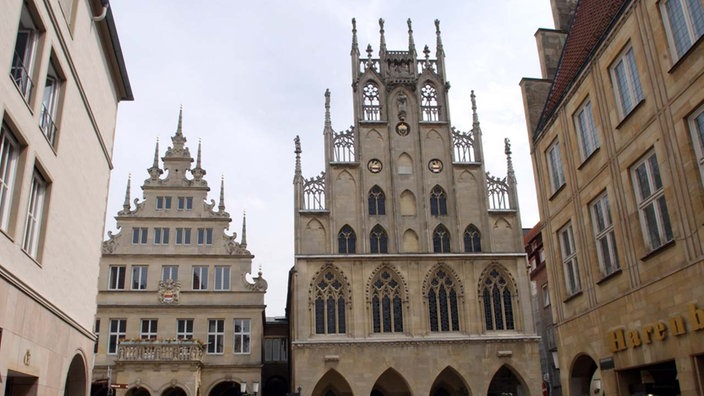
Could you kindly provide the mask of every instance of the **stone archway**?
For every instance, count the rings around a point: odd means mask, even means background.
[[[569,394],[590,394],[592,379],[597,369],[597,364],[589,355],[579,355],[574,361],[570,370],[569,387]]]
[[[430,396],[467,396],[471,395],[471,392],[460,374],[453,368],[448,366],[437,376],[431,387]]]
[[[371,392],[371,396],[411,396],[410,388],[406,380],[393,368],[389,368],[380,375],[374,385]]]
[[[208,394],[208,396],[240,396],[240,384],[236,382],[232,381],[224,381],[219,383],[212,388]]]
[[[64,396],[85,396],[87,391],[86,367],[83,358],[80,354],[76,354],[73,358],[67,372],[64,390]]]
[[[352,396],[352,391],[350,386],[346,379],[338,372],[334,369],[330,369],[319,379],[310,395],[313,396]]]
[[[284,378],[280,376],[275,376],[267,379],[263,385],[262,392],[262,396],[284,396],[288,393],[289,387],[288,381]]]
[[[529,394],[523,380],[507,365],[502,365],[494,375],[487,391],[487,396],[525,396]]]
[[[161,396],[187,396],[187,395],[186,391],[181,388],[177,386],[172,386],[170,387],[165,389],[161,394]]]

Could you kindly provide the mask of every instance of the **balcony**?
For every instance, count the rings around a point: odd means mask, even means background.
[[[202,362],[204,353],[204,346],[200,341],[194,340],[181,340],[165,341],[147,340],[121,341],[118,347],[117,362]]]

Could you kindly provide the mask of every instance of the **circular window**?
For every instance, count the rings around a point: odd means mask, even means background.
[[[396,126],[396,132],[401,136],[405,136],[409,134],[410,132],[410,127],[407,123],[403,122],[399,122]]]
[[[377,159],[373,159],[369,161],[367,166],[369,171],[373,173],[378,173],[382,170],[383,166],[381,161]]]
[[[433,159],[429,161],[428,166],[429,170],[434,173],[438,173],[442,171],[443,167],[443,164],[441,160],[437,159]]]

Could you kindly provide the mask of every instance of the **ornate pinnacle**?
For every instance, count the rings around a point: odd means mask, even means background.
[[[472,90],[470,95],[471,99],[472,108],[473,114],[473,127],[478,127],[479,123],[478,115],[477,113],[476,98],[474,92],[474,90]]]
[[[295,152],[295,174],[296,176],[300,176],[302,175],[301,164],[301,155],[302,151],[301,148],[300,139],[298,135],[294,138],[295,149],[294,154]]]
[[[413,55],[415,52],[415,45],[413,36],[412,23],[411,19],[409,17],[407,20],[409,39],[409,50]]]
[[[201,139],[199,139],[197,153],[196,168],[200,168],[201,166]]]
[[[505,153],[507,157],[507,175],[509,180],[513,183],[515,183],[515,174],[512,162],[511,153],[512,155],[510,139],[506,138],[504,139],[505,149]]]
[[[128,213],[130,212],[131,189],[131,174],[129,174],[128,177],[127,185],[126,189],[125,198],[123,205],[123,212]]]
[[[436,35],[437,36],[436,43],[436,57],[440,58],[444,53],[442,41],[441,36],[440,26],[440,22],[439,19],[435,19]]]
[[[352,35],[353,33],[352,41],[352,45],[351,54],[359,54],[358,42],[357,38],[356,19],[352,17]]]
[[[152,167],[148,168],[147,170],[152,180],[157,180],[162,173],[163,175],[163,169],[162,171],[159,167],[159,141],[157,137],[157,139],[155,149],[154,158]]]
[[[202,168],[201,163],[201,154],[202,150],[201,148],[202,144],[200,138],[199,140],[197,154],[196,167],[191,170],[191,174],[193,175],[195,181],[201,181],[203,177],[207,172]]]
[[[430,51],[428,45],[425,45],[423,52],[425,54],[424,69],[427,69],[430,65],[429,55]]]
[[[379,18],[380,34],[380,55],[386,52],[386,43],[384,33],[384,22],[383,18]]]
[[[224,196],[224,174],[221,178],[220,194],[219,201],[218,210],[219,208],[219,213],[223,213],[225,211]]]
[[[176,136],[182,136],[182,113],[183,107],[181,104],[179,112],[178,124],[177,125]]]
[[[246,227],[246,211],[243,211],[243,215],[242,232],[241,243],[240,243],[243,248],[246,248],[247,246]],[[261,273],[260,271],[260,275],[261,277]]]
[[[329,89],[326,89],[325,94],[325,129],[330,131],[331,127],[330,104],[330,93]]]

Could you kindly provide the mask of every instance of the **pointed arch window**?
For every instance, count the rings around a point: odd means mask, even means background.
[[[430,196],[430,207],[431,215],[437,216],[440,215],[447,215],[447,195],[444,189],[437,184],[431,191]]]
[[[380,121],[380,107],[379,88],[374,82],[370,81],[364,86],[362,93],[363,93],[363,120],[368,121]]]
[[[482,283],[481,296],[482,294],[486,329],[489,330],[515,330],[513,305],[512,288],[504,275],[496,269],[492,269]]]
[[[315,320],[316,334],[342,334],[346,332],[346,321],[345,312],[346,302],[345,297],[346,289],[341,278],[331,266],[323,271],[317,278],[314,285],[315,293]]]
[[[369,215],[385,215],[385,195],[383,191],[379,186],[375,185],[375,186],[371,188],[368,198]]]
[[[476,226],[471,224],[464,230],[464,252],[481,252],[481,240],[479,231]]]
[[[342,254],[351,254],[355,253],[356,237],[354,230],[348,225],[344,225],[341,229],[338,235],[338,252]]]
[[[422,121],[439,121],[439,108],[437,98],[437,91],[434,85],[430,82],[426,82],[421,91],[421,109]]]
[[[388,237],[386,232],[384,228],[380,225],[376,225],[372,230],[370,234],[370,249],[371,253],[388,253]]]
[[[371,301],[372,323],[374,333],[386,333],[403,332],[403,319],[401,282],[397,278],[389,269],[383,268],[375,277],[372,283],[371,290]]]
[[[433,233],[433,251],[436,253],[450,253],[450,236],[449,232],[446,227],[441,224],[436,227]]]
[[[427,298],[428,298],[428,303],[430,326],[430,331],[459,331],[459,314],[457,292],[454,278],[442,268],[438,268],[430,279]]]

